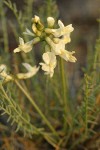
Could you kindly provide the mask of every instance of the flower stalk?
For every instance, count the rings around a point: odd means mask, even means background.
[[[60,59],[60,63],[61,73],[62,84],[62,88],[63,92],[62,90],[63,101],[64,113],[65,118],[64,116],[65,119],[67,116],[68,108],[67,97],[67,93],[66,89],[67,91],[66,86],[66,80],[64,66],[64,61],[61,57]],[[64,128],[66,128],[66,119],[64,122]]]

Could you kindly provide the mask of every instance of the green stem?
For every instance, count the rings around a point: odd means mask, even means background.
[[[61,67],[61,71],[62,85],[62,90],[63,94],[62,92],[63,96],[63,101],[64,111],[65,117],[63,118],[66,118],[68,114],[67,115],[68,109],[67,99],[66,86],[66,81],[64,67],[64,62],[62,58],[61,59],[60,61],[61,65],[60,63]],[[66,128],[66,119],[65,121],[65,125],[64,125]]]
[[[88,77],[89,76],[85,75],[85,100],[84,98],[85,102],[85,133],[86,137],[87,135],[88,131],[87,133],[88,129],[88,87],[89,89],[88,84]]]
[[[86,96],[85,101],[85,114],[86,112],[85,119],[85,133],[87,137],[87,131],[88,127],[87,126],[88,118],[87,114],[88,114],[87,110],[88,104],[88,98]]]
[[[15,81],[16,85],[19,87],[22,92],[23,92],[30,102],[34,107],[36,110],[40,115],[45,122],[53,133],[56,137],[59,137],[58,134],[50,123],[41,111],[35,102],[31,97],[20,84],[16,79]]]

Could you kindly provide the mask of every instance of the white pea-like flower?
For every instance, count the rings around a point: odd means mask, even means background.
[[[66,26],[65,27],[61,20],[58,20],[58,23],[60,28],[57,30],[62,30],[60,31],[61,33],[60,32],[61,36],[63,36],[64,43],[66,44],[70,42],[71,40],[70,36],[71,32],[75,29],[72,27],[72,24],[70,24]],[[57,33],[56,31],[54,34]],[[59,34],[59,36],[60,36],[60,35]]]
[[[16,75],[18,79],[25,79],[33,77],[38,71],[39,69],[39,67],[33,66],[33,68],[30,64],[26,63],[22,63],[22,65],[26,68],[27,72],[28,73],[19,73]]]
[[[70,36],[70,34],[74,29],[72,26],[72,24],[70,24],[66,26],[65,27],[61,20],[58,20],[58,22],[59,28],[57,29],[52,29],[52,34],[56,37],[58,37],[65,36],[66,38]]]
[[[12,76],[11,76],[7,73],[7,69],[6,65],[2,64],[0,66],[0,76],[1,80],[5,80],[3,81],[7,82],[11,80],[13,80]]]
[[[42,57],[44,62],[43,64],[41,61],[40,65],[42,66],[42,70],[44,70],[46,75],[50,75],[50,77],[52,77],[54,73],[54,68],[55,68],[57,63],[55,54],[52,52],[48,52],[44,53]]]
[[[75,51],[70,52],[70,51],[65,50],[65,43],[64,39],[60,39],[58,43],[56,44],[48,37],[47,36],[46,40],[49,45],[50,45],[51,49],[54,53],[55,55],[59,55],[61,57],[65,60],[71,62],[76,62],[77,59],[72,55],[73,53],[74,55]]]
[[[24,40],[20,37],[19,38],[19,44],[18,48],[14,49],[14,53],[22,51],[26,53],[30,52],[32,49],[32,42],[33,40],[29,42],[25,43],[24,44]]]

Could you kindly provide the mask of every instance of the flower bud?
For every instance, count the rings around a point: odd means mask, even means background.
[[[34,19],[33,17],[32,20],[35,24],[36,23],[40,22],[40,18],[39,17],[35,15]]]
[[[41,22],[39,17],[35,15],[34,19],[33,17],[32,19],[33,23],[39,31],[42,31],[44,27],[42,23]]]
[[[36,26],[37,25],[33,23],[32,28],[33,32],[38,36],[41,36],[41,31],[38,30]]]
[[[47,21],[49,27],[53,27],[55,22],[54,18],[53,17],[49,17],[48,16]]]

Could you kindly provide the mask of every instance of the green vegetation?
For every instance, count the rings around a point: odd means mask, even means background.
[[[20,148],[17,141],[20,141],[20,145],[22,145],[22,149],[29,149],[28,144],[33,146],[35,144],[37,148],[49,150],[53,149],[58,150],[71,150],[85,148],[99,148],[100,146],[99,142],[98,142],[100,134],[100,35],[99,35],[95,45],[94,51],[89,50],[87,58],[92,57],[91,60],[87,59],[87,67],[83,69],[84,71],[84,76],[81,82],[81,86],[77,91],[76,95],[73,100],[71,94],[71,90],[69,87],[67,69],[66,62],[62,58],[58,58],[58,65],[52,78],[43,74],[41,70],[33,77],[29,79],[25,80],[18,80],[17,75],[20,71],[24,72],[24,69],[21,69],[21,63],[25,62],[33,64],[38,64],[42,58],[41,56],[44,51],[45,46],[46,42],[44,41],[36,47],[34,46],[31,51],[27,54],[22,52],[15,54],[10,50],[9,42],[8,27],[8,21],[5,12],[5,7],[9,8],[12,12],[16,20],[17,26],[9,21],[9,26],[11,27],[15,42],[18,44],[18,37],[22,37],[26,42],[33,39],[29,36],[23,33],[27,27],[28,28],[31,29],[31,19],[35,14],[34,10],[32,10],[32,5],[34,5],[34,0],[25,0],[24,8],[23,11],[18,11],[15,3],[13,3],[9,0],[10,1],[6,1],[0,0],[0,15],[2,27],[2,35],[0,38],[0,65],[4,64],[7,65],[8,69],[7,75],[11,75],[13,79],[7,83],[5,78],[2,77],[2,72],[5,70],[0,70],[0,109],[1,117],[6,119],[6,124],[0,123],[0,132],[1,140],[0,147],[9,150],[19,149]],[[52,16],[57,24],[58,15],[58,11],[57,6],[55,1],[51,0],[45,0],[45,2],[36,13],[46,25],[46,21],[47,17]],[[97,143],[96,147],[92,147],[92,141]],[[46,50],[50,48],[48,43]],[[98,20],[98,24],[100,24],[100,20]],[[12,142],[12,141],[16,140],[16,143]],[[36,58],[37,55],[40,58]],[[49,37],[52,38],[51,34]],[[39,24],[41,28],[41,24],[39,23]],[[54,8],[52,11],[52,7]],[[29,32],[33,32],[32,30]]]

